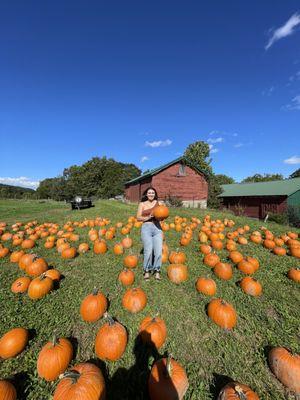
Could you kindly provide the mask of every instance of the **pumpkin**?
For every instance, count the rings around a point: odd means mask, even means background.
[[[236,251],[232,251],[229,253],[229,257],[234,264],[238,264],[239,262],[243,260],[244,257],[243,256],[240,252]]]
[[[139,329],[139,335],[143,343],[150,344],[148,345],[153,345],[158,349],[163,346],[166,339],[167,334],[167,330],[165,322],[160,318],[156,316],[155,317],[147,316],[141,321]]]
[[[238,243],[242,245],[247,245],[248,243],[247,239],[244,237],[239,237],[238,239]]]
[[[300,258],[300,245],[298,246],[290,246],[290,253],[293,257]]]
[[[221,240],[217,239],[215,241],[214,239],[211,243],[211,245],[214,249],[218,250],[221,250],[223,247],[223,242]]]
[[[4,247],[1,248],[0,246],[0,258],[3,258],[7,256],[10,252],[10,250],[8,248]]]
[[[213,296],[216,292],[216,284],[214,280],[209,278],[201,277],[199,277],[196,282],[196,287],[197,291],[206,295]]]
[[[255,271],[255,266],[250,262],[246,260],[243,260],[239,262],[237,267],[238,267],[239,270],[245,274],[247,274],[249,275],[254,273]]]
[[[254,296],[260,296],[262,292],[262,287],[260,283],[258,281],[251,277],[245,277],[241,280],[240,285],[240,286],[245,293]]]
[[[220,262],[220,259],[218,255],[214,253],[206,254],[203,260],[203,263],[208,266],[212,268],[219,262]]]
[[[21,247],[24,249],[30,249],[34,247],[35,245],[35,241],[31,239],[26,239],[22,241]]]
[[[107,250],[107,246],[105,241],[101,240],[96,240],[94,243],[93,250],[95,254],[105,254]]]
[[[61,257],[65,259],[71,259],[75,258],[77,253],[77,249],[74,247],[70,247],[65,249],[61,251]]]
[[[97,288],[95,288],[92,293],[85,297],[82,302],[80,308],[80,313],[83,320],[87,322],[94,322],[101,318],[106,311],[107,309],[107,300],[103,293],[99,292]]]
[[[163,205],[158,205],[154,208],[153,213],[153,215],[155,219],[160,220],[158,221],[168,218],[169,214],[169,210],[167,206]]]
[[[122,244],[120,243],[118,243],[114,245],[113,250],[114,254],[118,255],[122,255],[124,252],[124,248]]]
[[[276,245],[274,241],[270,239],[265,239],[263,243],[263,246],[268,249],[273,249]]]
[[[212,249],[211,246],[203,244],[201,245],[200,246],[200,251],[201,253],[206,255],[207,254],[211,253]]]
[[[82,242],[84,243],[81,243],[78,247],[78,253],[82,254],[86,253],[89,249],[89,247],[88,243]]]
[[[298,268],[292,268],[288,271],[288,275],[287,275],[289,279],[293,280],[295,282],[300,283],[300,269]]]
[[[223,388],[219,394],[217,400],[259,400],[259,398],[257,394],[253,391],[251,389],[249,386],[236,382],[230,382],[224,387]]]
[[[54,393],[53,400],[105,400],[106,396],[106,391],[104,378],[100,369],[96,365],[89,363],[82,363],[75,366],[69,371],[65,372]]]
[[[23,351],[26,346],[28,342],[29,334],[27,329],[23,328],[14,328],[9,331],[3,335],[0,339],[0,358],[6,359],[14,357]]]
[[[0,400],[17,400],[17,393],[15,388],[14,385],[10,382],[6,380],[0,380]]]
[[[128,268],[135,268],[137,266],[138,262],[138,257],[135,255],[132,254],[125,256],[123,260],[123,265]]]
[[[272,249],[274,250],[272,250],[275,255],[281,256],[286,255],[286,251],[283,247],[277,246]]]
[[[123,247],[127,249],[131,247],[132,247],[133,243],[132,239],[128,236],[126,236],[126,237],[122,239],[121,243]]]
[[[142,310],[143,310],[147,303],[147,297],[144,291],[140,288],[134,288],[132,289],[128,289],[125,293],[122,299],[122,304],[124,308],[133,313],[136,313]]]
[[[268,359],[270,367],[272,371],[279,381],[289,389],[297,394],[300,394],[300,355],[293,354],[286,349],[281,347],[277,347],[270,350],[268,355]]]
[[[95,351],[97,356],[102,360],[116,361],[121,358],[126,348],[128,339],[126,330],[123,325],[122,325],[109,316],[107,316],[108,322],[103,325],[98,331],[95,342]]]
[[[118,277],[119,282],[125,286],[129,286],[133,284],[135,279],[135,275],[134,272],[125,268],[123,271],[121,271]]]
[[[188,388],[189,384],[187,376],[185,371],[183,367],[176,361],[173,358],[169,357],[167,358],[163,358],[155,362],[152,367],[149,378],[148,383],[148,388],[150,400],[182,400]]]
[[[209,304],[207,310],[208,315],[211,320],[224,329],[231,329],[235,326],[237,321],[237,317],[236,312],[233,306],[229,303],[228,303],[221,299],[213,299]]]
[[[218,262],[215,266],[214,268],[214,272],[216,276],[217,276],[221,279],[226,280],[230,280],[232,277],[233,273],[231,265],[227,263]]]
[[[54,336],[53,340],[45,344],[39,353],[37,361],[37,371],[39,376],[47,381],[53,381],[57,379],[67,368],[72,358],[73,354],[73,348],[71,343],[68,339],[62,338],[57,338]]]
[[[32,263],[29,264],[26,268],[26,273],[31,276],[35,277],[40,275],[46,271],[47,271],[48,267],[48,266],[47,262],[43,258],[36,256],[33,259]]]
[[[186,256],[184,252],[178,251],[178,248],[176,251],[172,251],[169,256],[169,260],[171,264],[184,264],[186,261]]]
[[[53,287],[53,280],[45,275],[46,274],[42,274],[42,275],[32,280],[28,288],[28,295],[30,298],[35,300],[43,297],[51,291]]]
[[[61,273],[56,269],[50,269],[45,272],[45,276],[50,278],[54,281],[59,281],[61,277]]]
[[[20,251],[15,251],[11,253],[10,258],[10,262],[14,263],[18,263],[21,257],[25,254],[23,250],[18,250]]]
[[[17,278],[12,284],[11,287],[11,291],[14,293],[23,293],[27,291],[31,280],[29,277],[19,277],[21,278]]]
[[[247,261],[253,264],[253,265],[256,272],[258,270],[260,265],[258,260],[257,259],[253,257],[248,256],[244,259]]]
[[[188,278],[188,269],[186,265],[184,264],[170,264],[167,268],[167,273],[168,277],[173,283],[178,284],[187,280]]]

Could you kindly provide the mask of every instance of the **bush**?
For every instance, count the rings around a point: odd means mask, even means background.
[[[173,196],[168,196],[165,200],[167,206],[174,207],[182,207],[183,205],[182,201],[177,197]]]
[[[268,213],[269,217],[268,216],[268,221],[271,221],[279,224],[286,225],[287,225],[289,221],[287,213],[280,214],[276,213]]]
[[[296,206],[289,205],[287,211],[289,224],[295,227],[299,228],[300,226],[300,205],[294,205]]]

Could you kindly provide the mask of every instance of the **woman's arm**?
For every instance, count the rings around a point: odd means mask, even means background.
[[[151,219],[153,216],[151,214],[148,216],[142,216],[143,207],[142,203],[139,203],[139,204],[136,217],[138,221],[140,221],[144,222]]]

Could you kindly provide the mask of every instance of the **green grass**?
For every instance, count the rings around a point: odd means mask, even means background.
[[[229,281],[222,281],[214,276],[213,272],[202,263],[202,257],[198,251],[197,230],[190,245],[185,248],[189,270],[189,281],[177,286],[171,283],[166,277],[166,265],[163,266],[163,278],[161,282],[154,281],[144,282],[142,278],[141,262],[136,270],[136,286],[142,287],[147,294],[148,304],[143,311],[133,316],[121,307],[121,299],[125,290],[117,285],[117,276],[122,267],[122,256],[115,256],[112,251],[113,244],[121,239],[122,235],[118,232],[115,239],[108,242],[109,251],[104,255],[94,255],[91,251],[70,261],[61,259],[55,249],[47,250],[43,247],[43,240],[39,240],[35,252],[46,258],[49,264],[60,270],[64,276],[59,288],[35,303],[26,294],[18,296],[10,292],[11,283],[23,272],[14,264],[10,263],[8,258],[0,259],[0,301],[1,313],[0,336],[11,328],[22,326],[31,330],[31,339],[25,350],[15,358],[0,362],[0,378],[12,377],[17,387],[20,399],[51,399],[57,382],[47,383],[38,377],[36,370],[36,360],[42,345],[51,338],[54,332],[61,336],[72,338],[76,350],[72,364],[92,360],[100,366],[104,374],[108,390],[108,399],[147,399],[147,382],[148,372],[156,354],[152,354],[136,341],[140,321],[147,315],[159,312],[168,327],[168,336],[164,347],[159,351],[160,355],[168,352],[185,367],[190,384],[185,399],[214,399],[219,390],[228,377],[249,385],[264,400],[294,399],[275,378],[268,368],[266,353],[269,346],[285,346],[300,354],[300,299],[299,286],[287,279],[286,274],[289,269],[299,265],[299,260],[289,256],[279,257],[272,254],[261,246],[252,244],[238,247],[246,255],[257,257],[262,265],[254,276],[263,284],[263,295],[259,298],[247,297],[236,284],[243,275],[235,268],[233,278]],[[69,206],[61,203],[7,200],[0,202],[0,221],[6,221],[10,224],[19,221],[57,222],[61,225],[68,220],[82,220],[98,216],[110,218],[112,222],[125,221],[136,212],[136,206],[109,201],[97,202],[94,208],[78,211],[71,211]],[[91,324],[85,323],[80,319],[79,308],[82,300],[95,286],[99,287],[110,299],[109,313],[120,321],[128,329],[129,341],[126,351],[121,360],[114,362],[99,362],[94,351],[94,340],[103,320]],[[205,310],[210,298],[198,294],[195,289],[195,280],[201,275],[213,276],[217,284],[217,295],[235,306],[238,316],[238,323],[232,332],[225,332],[208,319]],[[173,209],[170,220],[177,214],[189,217],[194,216],[202,217],[207,213],[199,210]],[[165,234],[170,250],[178,248],[180,234],[172,230]],[[252,230],[259,229],[261,222],[233,216],[237,226],[250,225]],[[134,241],[133,252],[137,254],[141,251],[140,232],[134,227],[131,236]],[[267,227],[278,235],[290,229],[270,222]],[[87,229],[78,228],[81,241],[88,241]],[[213,218],[233,217],[225,213],[210,211]],[[219,251],[221,258],[226,259],[227,251]]]

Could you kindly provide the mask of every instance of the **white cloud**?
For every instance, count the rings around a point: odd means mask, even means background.
[[[262,95],[265,96],[271,96],[275,88],[276,87],[272,86],[271,87],[267,89],[262,91]]]
[[[150,159],[146,156],[143,156],[141,159],[141,161],[142,163],[149,160]]]
[[[284,160],[284,163],[289,164],[300,164],[300,157],[296,156],[293,156],[289,158]]]
[[[160,140],[151,142],[147,141],[145,142],[145,146],[148,147],[156,148],[157,147],[164,147],[168,146],[172,144],[172,140],[168,139],[166,140]]]
[[[39,183],[39,181],[33,181],[26,177],[19,177],[15,178],[9,177],[0,177],[0,183],[15,186],[19,186],[27,188],[35,189],[38,187]]]
[[[278,28],[274,31],[266,46],[265,45],[265,50],[267,50],[277,41],[290,35],[294,33],[295,31],[296,26],[300,24],[300,14],[296,13],[295,12],[285,24]]]
[[[240,142],[238,144],[237,142],[234,146],[235,148],[239,148],[243,146],[244,146],[244,144]]]
[[[209,143],[220,143],[224,141],[225,140],[221,137],[220,137],[213,139],[210,138],[206,141]]]
[[[217,148],[215,148],[213,144],[209,144],[210,153],[213,154],[214,153],[216,153],[220,150]]]
[[[225,136],[231,136],[235,137],[239,135],[236,133],[227,132],[218,130],[213,130],[209,132],[209,136],[217,135],[222,136],[220,135]],[[217,142],[215,142],[211,141],[215,139],[208,139],[208,142],[215,143]],[[223,141],[223,138],[221,136],[219,139],[219,142]],[[220,140],[221,138],[222,140]]]
[[[287,105],[283,107],[283,109],[290,110],[300,110],[300,95],[295,96],[293,99],[292,99],[290,104],[287,104]]]

